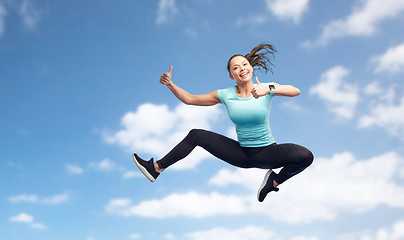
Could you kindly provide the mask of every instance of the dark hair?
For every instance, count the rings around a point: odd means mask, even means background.
[[[234,57],[239,56],[245,57],[253,68],[256,67],[259,69],[263,69],[267,73],[268,71],[272,72],[272,66],[275,66],[274,65],[271,61],[272,57],[273,59],[277,50],[272,45],[264,43],[262,43],[252,49],[249,53],[245,55],[237,54],[234,55],[228,60],[227,67],[228,72],[230,73],[230,62]]]

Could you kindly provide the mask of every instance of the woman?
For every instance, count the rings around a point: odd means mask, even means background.
[[[148,161],[141,159],[137,154],[133,154],[135,163],[146,177],[153,182],[164,169],[187,156],[196,146],[200,146],[216,157],[236,167],[269,169],[257,193],[258,199],[261,203],[270,191],[279,191],[278,186],[288,179],[302,171],[312,163],[313,155],[307,148],[294,144],[277,144],[271,133],[269,121],[269,115],[271,103],[274,96],[285,96],[292,97],[300,95],[300,90],[293,86],[274,83],[269,84],[260,83],[256,77],[256,85],[252,81],[254,67],[263,69],[267,72],[271,70],[271,58],[276,51],[272,45],[266,44],[261,44],[252,49],[250,53],[244,56],[238,54],[231,57],[228,62],[227,67],[230,79],[234,80],[237,85],[226,89],[217,90],[204,95],[193,95],[173,83],[171,79],[172,65],[168,72],[161,75],[160,82],[168,87],[177,98],[185,104],[201,106],[208,106],[221,103],[226,106],[229,116],[235,125],[238,139],[237,141],[210,131],[195,129],[191,130],[187,136],[163,158],[156,162],[152,159]],[[277,174],[270,169],[283,168]]]

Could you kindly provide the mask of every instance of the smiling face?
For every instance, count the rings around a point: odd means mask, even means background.
[[[253,75],[253,68],[245,57],[241,56],[235,56],[230,60],[229,65],[229,70],[230,74],[229,77],[237,82],[247,82],[251,80]]]

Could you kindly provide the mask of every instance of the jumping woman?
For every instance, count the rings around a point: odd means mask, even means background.
[[[133,159],[141,171],[151,182],[155,181],[161,172],[173,164],[187,156],[196,146],[200,146],[217,158],[237,167],[244,168],[252,168],[269,169],[257,193],[258,200],[262,202],[269,192],[279,190],[278,186],[290,178],[307,168],[313,161],[313,154],[306,148],[292,143],[277,144],[271,132],[269,119],[271,103],[274,96],[281,96],[294,97],[300,95],[300,90],[293,86],[274,83],[260,83],[256,77],[256,85],[252,81],[254,68],[262,69],[266,72],[271,71],[273,66],[271,59],[276,51],[271,44],[260,44],[254,48],[246,55],[237,54],[228,59],[227,68],[230,79],[235,80],[236,86],[218,90],[202,95],[193,95],[173,83],[171,79],[172,65],[167,73],[161,74],[160,83],[166,85],[179,100],[188,105],[209,106],[220,103],[225,105],[230,119],[235,125],[238,141],[229,138],[210,131],[199,129],[192,129],[184,139],[160,160],[154,162],[153,158],[148,161],[141,159],[137,154],[133,154]],[[277,174],[270,169],[282,168]]]

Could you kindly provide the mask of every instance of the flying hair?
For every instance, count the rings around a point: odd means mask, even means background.
[[[272,68],[274,65],[271,60],[275,57],[275,54],[277,51],[273,45],[264,43],[261,43],[252,49],[249,53],[245,55],[237,54],[234,55],[228,60],[227,69],[230,74],[230,62],[234,57],[239,56],[245,57],[253,68],[260,69],[264,70],[267,74],[268,71],[272,72]]]

